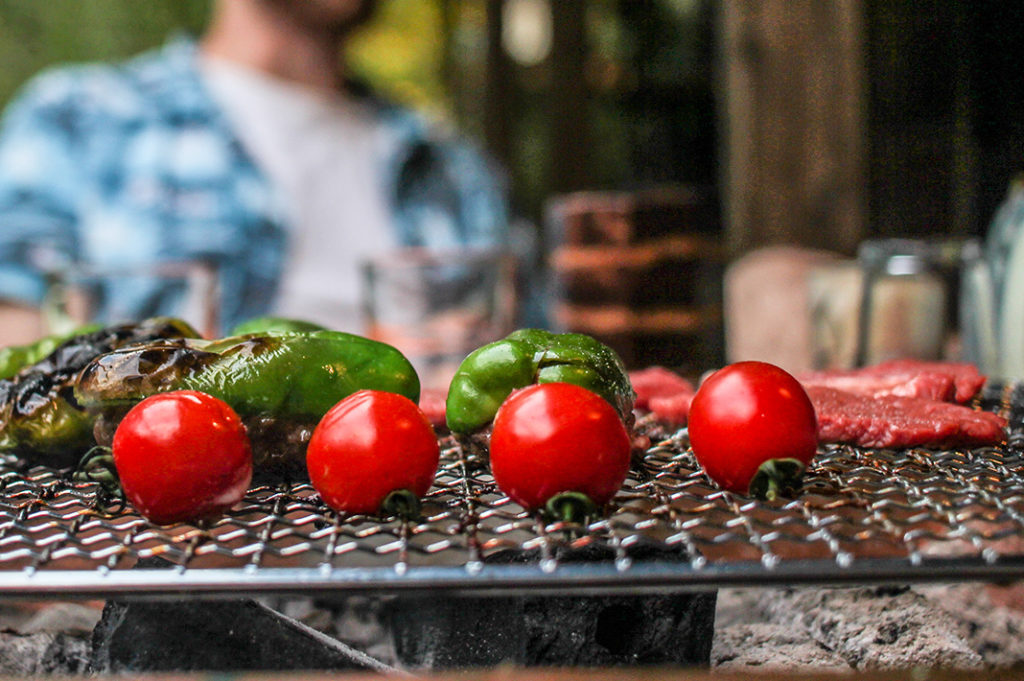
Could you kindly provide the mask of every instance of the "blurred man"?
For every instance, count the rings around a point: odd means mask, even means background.
[[[23,341],[40,333],[38,308],[47,292],[48,274],[77,263],[103,271],[150,266],[163,261],[202,260],[218,270],[221,329],[254,315],[270,313],[309,319],[337,329],[360,331],[358,265],[364,258],[400,246],[450,247],[460,245],[493,246],[506,240],[506,209],[502,184],[483,158],[460,140],[438,132],[415,114],[380,100],[352,82],[341,56],[346,38],[373,13],[368,0],[217,0],[209,28],[198,42],[182,37],[122,64],[61,67],[34,78],[9,107],[0,130],[0,298],[4,299],[0,344]],[[139,318],[166,311],[165,290],[141,283],[102,290],[102,311]]]

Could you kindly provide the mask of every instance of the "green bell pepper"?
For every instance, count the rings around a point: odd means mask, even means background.
[[[418,376],[409,361],[395,347],[355,335],[335,331],[273,332],[207,341],[196,339],[152,343],[105,354],[84,368],[75,387],[76,400],[89,411],[134,403],[149,395],[170,390],[198,390],[224,400],[243,417],[260,415],[318,419],[339,400],[360,389],[373,389],[399,393],[417,402],[420,388]]]
[[[55,350],[60,345],[71,338],[96,331],[102,327],[98,324],[91,324],[79,328],[70,333],[47,335],[29,344],[8,346],[0,349],[0,379],[10,379],[21,370],[40,361]]]
[[[271,316],[263,316],[246,320],[233,327],[228,333],[228,337],[271,332],[303,332],[326,331],[327,328],[313,322],[302,320]]]
[[[586,388],[601,396],[614,406],[625,422],[631,422],[635,396],[624,365],[614,350],[587,335],[572,333],[558,334],[538,329],[521,329],[500,340],[478,348],[465,358],[458,368],[450,384],[446,404],[447,425],[453,433],[466,434],[479,430],[490,424],[501,404],[514,390],[536,383],[567,382]]]

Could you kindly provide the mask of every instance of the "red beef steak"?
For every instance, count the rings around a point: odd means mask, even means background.
[[[980,391],[987,378],[972,365],[965,363],[941,362],[929,362],[913,360],[895,360],[868,367],[851,370],[835,370],[803,373],[798,378],[805,387],[827,387],[867,397],[900,396],[966,403]]]
[[[640,411],[651,411],[659,420],[672,425],[684,425],[687,421],[690,404],[695,393],[695,389],[689,381],[671,370],[660,366],[653,366],[648,368],[630,372],[629,377],[636,394],[634,408]]]
[[[886,448],[914,447],[943,448],[992,444],[1001,442],[1005,436],[1006,420],[993,413],[974,410],[961,405],[929,399],[891,395],[866,396],[819,385],[809,385],[807,390],[817,413],[819,441],[823,443],[850,443],[865,447]]]
[[[446,428],[446,404],[447,392],[442,389],[435,389],[425,388],[421,390],[419,402],[419,406],[435,429],[439,429]]]

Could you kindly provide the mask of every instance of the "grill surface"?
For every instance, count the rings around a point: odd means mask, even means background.
[[[765,503],[719,491],[701,473],[687,447],[685,432],[667,433],[643,421],[654,443],[629,477],[609,517],[585,526],[546,523],[528,514],[497,491],[483,461],[448,438],[444,441],[441,469],[418,523],[381,522],[365,517],[341,517],[324,507],[309,484],[255,488],[228,516],[206,529],[187,526],[153,527],[129,508],[111,514],[100,509],[94,484],[71,484],[61,472],[37,467],[24,472],[15,460],[0,466],[0,595],[59,596],[121,594],[215,594],[236,591],[296,592],[328,589],[392,592],[432,588],[474,592],[532,589],[564,593],[566,589],[598,593],[735,584],[1000,579],[1024,577],[1024,386],[989,385],[975,404],[1010,418],[1007,444],[970,450],[864,450],[847,446],[824,447],[805,479],[805,491],[796,499]]]

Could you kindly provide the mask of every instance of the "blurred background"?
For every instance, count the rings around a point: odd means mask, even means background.
[[[721,284],[723,268],[752,250],[782,244],[852,256],[864,239],[889,236],[964,238],[984,235],[1024,157],[1024,83],[1017,72],[1024,47],[1024,6],[1016,2],[801,0],[722,0],[385,0],[373,22],[351,44],[350,61],[357,75],[385,94],[462,129],[508,169],[515,214],[536,233],[554,285],[553,324],[596,333],[615,345],[631,365],[661,363],[692,368],[714,366],[724,360]],[[175,31],[199,32],[210,14],[207,0],[147,0],[144,12],[136,0],[3,0],[0,4],[0,100],[6,101],[27,78],[49,64],[126,57],[161,43]],[[665,276],[686,283],[666,291]]]

